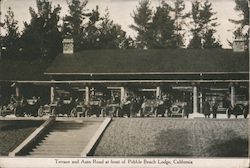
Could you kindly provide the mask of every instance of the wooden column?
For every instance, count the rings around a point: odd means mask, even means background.
[[[54,86],[51,86],[50,89],[50,103],[53,104],[55,100],[55,92],[54,88],[55,90]]]
[[[158,86],[157,85],[156,92],[156,98],[161,98],[161,88]]]
[[[16,83],[15,88],[16,97],[19,97],[20,95],[20,90],[18,85]]]
[[[198,112],[202,113],[203,111],[202,112],[203,106],[203,95],[201,91],[199,96],[200,100],[200,111]]]
[[[230,95],[231,100],[231,104],[234,108],[235,102],[235,87],[236,86],[232,85],[230,87],[230,91],[231,97]]]
[[[121,87],[121,102],[125,100],[127,96],[127,91],[125,87]]]
[[[193,113],[198,113],[198,93],[197,86],[193,86]]]
[[[88,104],[89,103],[90,95],[90,91],[89,86],[86,86],[85,89],[85,104]]]

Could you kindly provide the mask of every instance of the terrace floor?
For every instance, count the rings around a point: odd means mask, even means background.
[[[172,157],[176,156],[181,157],[248,157],[248,125],[249,119],[207,119],[203,118],[197,119],[160,118],[116,118],[111,123],[105,132],[94,152],[94,156],[167,156]]]
[[[14,149],[24,140],[37,128],[45,121],[43,120],[31,120],[33,119],[25,120],[23,119],[13,120],[6,118],[8,119],[1,119],[0,122],[0,156],[6,156]]]

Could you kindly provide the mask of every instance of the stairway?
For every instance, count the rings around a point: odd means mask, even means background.
[[[56,122],[50,130],[48,134],[42,139],[40,143],[33,148],[28,154],[28,157],[80,157],[80,155],[83,150],[98,129],[102,122],[102,120],[64,120],[60,121],[56,121]]]

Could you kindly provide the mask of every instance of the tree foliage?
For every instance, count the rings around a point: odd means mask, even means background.
[[[139,4],[136,8],[136,11],[134,11],[132,17],[134,21],[134,24],[129,26],[129,27],[137,32],[136,42],[137,48],[143,49],[148,48],[150,48],[150,45],[152,41],[152,36],[151,25],[153,16],[153,12],[150,6],[150,1],[148,0],[142,0],[138,2],[140,3]]]
[[[177,42],[175,38],[174,39],[175,31],[174,21],[170,16],[171,8],[168,4],[163,1],[160,6],[157,7],[152,20],[151,30],[153,33],[153,40],[152,38],[153,43],[151,47],[154,48],[168,48],[177,47]]]
[[[88,2],[87,0],[82,1],[78,0],[67,0],[69,10],[69,14],[64,17],[63,27],[62,31],[65,38],[72,37],[74,41],[74,47],[75,51],[77,51],[82,50],[84,42],[83,43],[83,38],[85,35],[85,31],[84,22],[89,16],[90,15],[86,8],[86,6]]]
[[[236,27],[233,32],[233,38],[242,37],[244,37],[246,40],[245,44],[248,45],[249,38],[248,40],[249,34],[249,30],[248,32],[249,26],[249,15],[248,0],[235,0],[235,6],[234,10],[239,13],[239,15],[240,19],[236,20],[234,19],[230,19],[228,20],[236,25]],[[232,45],[232,42],[229,42],[230,45]]]
[[[14,59],[20,57],[20,34],[18,30],[18,25],[17,27],[18,22],[19,21],[15,20],[14,13],[10,7],[9,7],[5,16],[4,23],[4,28],[6,32],[5,36],[3,38],[3,44],[1,45],[3,48],[4,49],[2,53],[3,53],[3,57],[7,59]]]
[[[232,19],[228,19],[232,22],[238,25],[242,26],[249,25],[249,15],[248,0],[235,0],[235,3],[236,5],[234,9],[235,9],[235,11],[239,12],[239,16],[242,18],[237,20]]]
[[[76,51],[84,50],[89,49],[111,49],[128,48],[131,46],[130,42],[131,38],[127,38],[125,30],[124,32],[120,25],[114,23],[110,18],[108,8],[102,17],[99,11],[99,6],[96,6],[96,8],[89,12],[85,8],[87,1],[82,2],[79,0],[72,0],[69,6],[70,11],[70,15],[64,18],[64,24],[63,33],[65,37],[69,36],[73,37]]]
[[[190,13],[187,13],[183,10],[185,10],[185,5],[183,0],[175,0],[174,3],[173,11],[174,13],[174,21],[175,31],[174,36],[176,43],[177,47],[183,47],[185,42],[184,38],[185,34],[185,30],[184,27],[187,26],[186,20],[190,15]]]
[[[151,9],[149,0],[142,0],[137,7],[132,16],[135,24],[130,26],[134,30],[137,32],[136,40],[137,48],[145,49],[154,48],[178,48],[183,47],[184,43],[184,34],[185,20],[188,16],[188,13],[184,13],[185,5],[183,0],[175,0],[172,7],[168,2],[163,0],[158,7],[157,6],[155,12]]]
[[[30,7],[31,20],[30,23],[25,22],[24,25],[25,27],[21,39],[22,37],[23,56],[28,59],[35,59],[50,60],[60,53],[62,48],[62,42],[61,33],[59,30],[59,24],[58,26],[59,18],[59,13],[61,9],[59,5],[53,8],[50,1],[45,0],[37,0],[37,12],[32,8]]]
[[[104,48],[123,49],[134,48],[134,46],[132,38],[128,37],[127,37],[126,33],[121,27],[119,24],[115,24],[113,20],[110,19],[110,15],[108,9],[106,9],[104,16],[103,18],[102,16],[102,21],[100,24],[100,31],[99,40],[101,45],[100,48]]]
[[[215,29],[218,25],[217,21],[216,12],[213,12],[212,3],[211,3],[207,0],[202,4],[198,1],[193,2],[192,5],[192,12],[191,10],[192,21],[191,23],[193,27],[191,28],[191,32],[193,36],[190,42],[188,47],[191,48],[221,48],[221,45],[218,40],[215,39],[214,34],[217,30]]]

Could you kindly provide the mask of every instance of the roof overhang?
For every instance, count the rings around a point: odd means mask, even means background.
[[[47,84],[61,84],[86,83],[245,83],[250,81],[248,80],[80,80],[56,81],[52,80],[50,81],[10,81],[8,82],[26,83],[30,83]]]
[[[186,75],[200,75],[213,74],[217,75],[222,74],[247,74],[250,72],[143,72],[127,73],[46,73],[45,71],[44,75],[68,75],[91,75],[89,76],[96,75],[176,75],[174,74],[179,75],[181,74]]]

